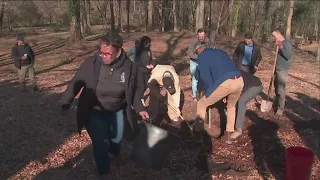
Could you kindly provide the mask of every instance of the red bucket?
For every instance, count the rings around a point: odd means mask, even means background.
[[[288,147],[286,151],[286,157],[285,176],[285,180],[309,180],[311,177],[311,172],[314,155],[314,154],[311,150],[301,147]]]

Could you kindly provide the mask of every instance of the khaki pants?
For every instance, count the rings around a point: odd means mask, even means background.
[[[178,120],[180,115],[181,115],[181,112],[179,108],[180,106],[180,97],[181,93],[180,88],[176,93],[172,95],[167,91],[167,96],[168,108],[168,112],[167,112],[169,117],[171,120],[176,121]]]
[[[25,79],[27,72],[28,72],[30,83],[31,81],[31,85],[33,88],[36,87],[36,81],[35,76],[34,65],[32,64],[29,65],[21,66],[21,69],[18,69],[18,75],[21,89],[25,89],[26,88],[25,85]]]
[[[241,94],[244,84],[243,79],[244,78],[240,77],[236,79],[229,79],[220,84],[216,90],[208,97],[203,96],[198,102],[197,107],[197,117],[203,120],[205,119],[205,118],[207,107],[214,104],[225,97],[227,97],[227,122],[226,131],[228,132],[232,132],[234,131],[235,119],[236,108],[236,104]]]

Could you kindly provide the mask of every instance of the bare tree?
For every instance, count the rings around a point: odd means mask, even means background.
[[[267,40],[267,39],[269,32],[269,24],[270,16],[269,18],[270,6],[270,0],[266,0],[265,2],[264,11],[264,18],[262,32],[263,30],[262,35],[263,33],[262,38],[262,42],[266,42]]]
[[[90,0],[86,0],[82,1],[84,2],[84,10],[83,8],[84,12],[83,14],[84,16],[83,21],[82,21],[84,25],[83,30],[85,35],[91,34],[91,30],[90,17]]]
[[[39,10],[42,15],[49,23],[49,25],[51,25],[53,21],[55,16],[56,16],[57,7],[58,3],[55,1],[38,1],[37,4],[39,6]]]
[[[13,24],[16,20],[18,17],[16,10],[15,2],[11,1],[9,1],[6,3],[7,7],[5,9],[5,17],[7,25],[8,30],[11,31],[13,30]]]
[[[70,19],[70,41],[73,42],[77,42],[81,40],[82,38],[82,36],[80,26],[80,1],[76,0],[68,0],[68,7]]]
[[[179,31],[178,28],[179,30],[178,25],[177,18],[178,14],[177,9],[177,1],[173,1],[173,10],[172,8],[173,14],[173,19],[174,23],[173,24],[174,28],[173,26],[174,32],[178,32]]]
[[[152,30],[153,23],[152,25],[153,19],[153,0],[148,0],[148,13],[147,17],[148,15],[147,30]]]
[[[3,26],[4,12],[5,2],[6,1],[2,0],[0,2],[1,7],[0,8],[0,34],[2,32]]]
[[[290,0],[289,12],[287,22],[286,38],[289,39],[291,39],[291,28],[292,20],[294,5],[295,1],[294,0]]]
[[[233,18],[232,27],[232,31],[231,36],[234,37],[235,37],[237,32],[238,22],[239,10],[241,5],[241,1],[239,0],[236,2],[236,3],[233,14],[234,15]]]
[[[118,28],[121,32],[122,30],[122,17],[121,8],[121,4],[122,0],[118,0],[118,9],[119,7],[118,12]]]
[[[318,43],[317,57],[317,61],[320,61],[320,37]]]
[[[114,13],[113,0],[110,0],[110,7],[111,21],[111,31],[115,31],[115,17]]]
[[[100,14],[100,18],[101,17],[103,18],[105,23],[105,27],[106,29],[108,28],[107,25],[108,24],[107,15],[108,5],[106,0],[99,0],[94,2],[97,4],[95,4]]]
[[[204,12],[205,8],[204,10],[205,1],[203,0],[199,0],[197,6],[196,22],[196,30],[204,27]]]
[[[127,0],[126,8],[127,10],[127,32],[131,31],[130,30],[130,0]]]

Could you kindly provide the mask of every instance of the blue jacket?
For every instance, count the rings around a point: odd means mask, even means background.
[[[198,64],[199,78],[201,85],[203,88],[205,92],[205,96],[208,97],[216,90],[218,86],[226,80],[235,76],[240,76],[241,74],[240,72],[233,63],[231,59],[225,51],[219,49],[207,48],[203,51],[203,52],[198,55]]]

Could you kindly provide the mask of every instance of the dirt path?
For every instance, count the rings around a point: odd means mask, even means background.
[[[82,138],[75,134],[75,109],[71,110],[68,117],[60,117],[59,112],[59,100],[68,82],[86,56],[94,53],[96,41],[89,41],[81,44],[67,44],[55,49],[37,55],[37,76],[39,85],[43,88],[43,92],[22,94],[19,91],[14,67],[10,65],[0,66],[0,97],[1,101],[0,112],[1,117],[0,126],[0,178],[9,179],[97,179],[89,137],[85,132]],[[160,171],[153,171],[142,168],[130,161],[119,169],[112,167],[115,179],[251,179],[283,177],[284,160],[285,148],[291,146],[303,146],[315,150],[319,159],[320,153],[320,125],[319,110],[320,86],[318,64],[312,63],[311,56],[296,54],[294,63],[288,79],[287,108],[286,117],[278,119],[271,113],[261,113],[256,107],[253,100],[247,105],[250,110],[247,114],[246,125],[243,136],[231,146],[224,144],[221,140],[207,139],[207,145],[203,146],[181,143],[171,155],[165,168]],[[152,48],[156,55],[163,58],[170,57],[176,60],[176,66],[180,74],[180,82],[186,98],[183,113],[186,119],[194,119],[196,104],[191,101],[190,79],[185,54],[187,45],[191,36],[187,34],[163,34],[155,32],[148,35],[153,39]],[[248,171],[241,173],[233,171],[216,172],[209,168],[206,161],[212,158],[215,162],[228,161],[234,162],[235,166],[240,166]],[[274,56],[268,49],[262,49],[263,55],[262,69],[256,75],[261,78],[265,92],[270,78],[270,60]],[[219,47],[231,53],[238,42],[227,38],[219,39]],[[145,33],[124,34],[125,40],[124,49],[128,50],[133,44],[133,40],[145,34]],[[313,169],[313,179],[320,178],[320,162],[316,159]],[[124,141],[123,154],[129,154],[131,149],[131,143]],[[215,108],[212,115],[215,121],[219,121],[219,114]],[[0,47],[4,46],[1,40]]]

